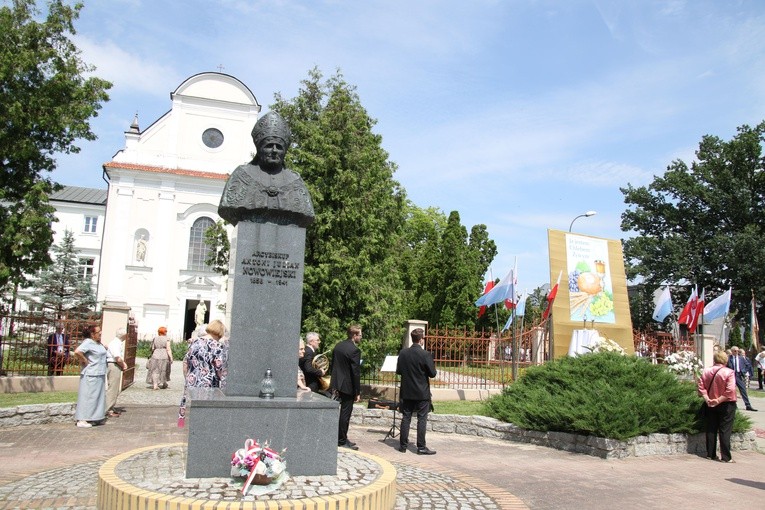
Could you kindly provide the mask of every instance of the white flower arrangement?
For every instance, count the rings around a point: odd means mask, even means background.
[[[689,351],[680,351],[671,354],[665,358],[665,362],[667,365],[669,370],[679,376],[690,376],[699,375],[703,368],[702,362],[698,357],[695,352]]]
[[[626,353],[625,349],[621,347],[618,343],[611,339],[601,336],[599,336],[592,341],[590,346],[586,347],[593,353],[610,352],[616,353],[621,355],[625,355]]]

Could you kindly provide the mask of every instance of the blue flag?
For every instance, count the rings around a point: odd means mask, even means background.
[[[659,297],[656,303],[655,309],[652,317],[656,321],[661,322],[671,313],[672,309],[672,303],[671,298],[670,291],[667,285],[664,290]]]
[[[487,293],[480,297],[475,303],[476,306],[487,306],[498,303],[502,303],[506,300],[513,300],[515,297],[515,270],[511,269],[507,276],[502,280]]]
[[[511,311],[511,313],[508,320],[505,324],[502,330],[502,332],[503,332],[509,329],[512,324],[514,315]]]
[[[730,306],[732,289],[730,289],[705,305],[703,313],[704,322],[711,321],[724,316],[728,314]]]
[[[525,313],[525,309],[526,301],[528,296],[526,291],[524,289],[524,291],[518,299],[518,302],[516,308],[516,315],[520,317],[523,317]]]

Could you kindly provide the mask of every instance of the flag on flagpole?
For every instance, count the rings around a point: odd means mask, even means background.
[[[705,324],[719,318],[726,316],[729,312],[731,301],[732,288],[729,288],[729,290],[714,299],[704,306],[703,317]]]
[[[506,309],[511,310],[516,306],[514,300],[516,297],[513,290],[513,295],[509,298],[505,300],[505,305]],[[517,256],[516,258],[513,270],[513,289],[517,286],[518,277],[517,276]]]
[[[542,319],[546,319],[550,314],[552,309],[552,305],[557,294],[562,274],[562,270],[561,269],[556,283],[548,294],[547,297],[547,302],[548,300],[547,306],[543,314]]]
[[[515,314],[511,313],[507,321],[503,327],[502,332],[503,332],[509,329],[512,324],[514,315]]]
[[[526,301],[528,297],[528,293],[525,289],[519,298],[516,306],[516,310],[515,314],[519,317],[524,317],[525,311]]]
[[[486,295],[494,286],[495,284],[493,280],[486,282],[486,284],[482,295]],[[478,314],[478,318],[480,318],[485,312],[487,307],[484,305],[479,307]]]
[[[694,333],[696,331],[698,323],[703,311],[704,306],[705,296],[704,289],[702,289],[702,293],[700,297],[696,300],[693,306],[688,324],[688,329],[690,333]]]
[[[752,345],[759,351],[759,326],[757,316],[757,305],[755,297],[753,291],[750,309],[750,328],[752,341]]]
[[[512,300],[515,296],[514,273],[514,269],[511,269],[507,276],[496,285],[486,294],[480,297],[475,303],[476,306],[487,306],[498,303],[503,303],[507,298]]]
[[[652,318],[656,321],[663,322],[666,317],[671,313],[672,309],[672,304],[670,291],[669,286],[666,286],[659,297],[655,304],[655,309]]]
[[[695,286],[692,290],[687,302],[680,314],[678,318],[678,324],[688,324],[691,312],[697,300],[697,291]]]

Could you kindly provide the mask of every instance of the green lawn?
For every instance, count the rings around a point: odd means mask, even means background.
[[[14,407],[20,405],[58,403],[69,403],[76,402],[77,396],[77,391],[46,392],[24,393],[6,393],[0,394],[0,407]]]
[[[12,393],[0,394],[0,407],[12,407],[20,405],[56,403],[67,403],[76,402],[77,392],[38,392],[34,393]],[[445,401],[441,402],[434,402],[435,414],[478,415],[482,413],[483,402],[469,401]]]
[[[436,414],[448,414],[468,416],[479,415],[484,415],[483,410],[484,401],[438,401],[433,403]]]

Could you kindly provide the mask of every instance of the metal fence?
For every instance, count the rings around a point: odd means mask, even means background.
[[[470,330],[462,328],[442,328],[435,326],[427,328],[424,343],[426,349],[432,353],[437,371],[437,376],[431,383],[435,388],[467,389],[501,389],[512,380],[512,374],[514,335],[518,346],[517,360],[518,368],[522,370],[532,364],[532,339],[535,329],[544,328],[546,323],[530,325],[521,331],[508,331],[498,334],[494,329]],[[362,377],[362,384],[393,385],[396,374],[380,372],[379,367],[368,367]],[[542,354],[544,360],[548,359],[547,342],[543,342]]]
[[[513,348],[515,338],[518,346],[517,363],[520,372],[531,364],[532,340],[535,330],[546,328],[546,323],[531,325],[521,331],[509,331],[499,334],[492,329],[474,331],[461,328],[428,327],[425,338],[425,348],[433,354],[438,374],[432,384],[435,388],[470,389],[501,389],[512,380]],[[60,375],[78,375],[81,370],[73,352],[82,340],[82,332],[86,326],[101,323],[98,319],[83,320],[59,319],[33,313],[0,316],[0,376],[52,376],[47,357],[48,337],[55,329],[55,324],[60,322],[70,339],[70,353]],[[655,362],[662,362],[670,354],[684,350],[695,351],[694,340],[687,337],[676,339],[668,333],[635,331],[632,336],[636,355],[648,358]],[[137,341],[137,327],[129,323],[125,349],[125,359],[129,368],[123,374],[123,390],[131,385],[134,379]],[[380,372],[380,366],[365,367],[361,381],[366,384],[393,385],[396,379],[394,373]],[[549,360],[549,344],[546,337],[542,349],[542,360]]]
[[[88,325],[100,325],[100,319],[95,317],[87,319],[60,319],[37,313],[17,313],[12,315],[0,315],[0,376],[34,376],[79,375],[80,367],[74,352],[83,339],[82,333]],[[63,333],[69,337],[69,350],[54,371],[48,360],[49,337],[55,330],[55,326],[60,323],[63,327]],[[128,329],[128,336],[125,343],[125,359],[128,364],[129,369],[123,373],[123,390],[133,382],[137,336],[136,326],[132,325]]]
[[[435,388],[470,389],[501,389],[512,381],[513,333],[509,331],[499,335],[492,329],[475,331],[462,328],[450,328],[428,327],[425,338],[425,348],[432,353],[438,374],[431,384]],[[663,363],[665,358],[673,353],[681,351],[695,351],[695,344],[692,338],[685,337],[674,339],[670,333],[633,331],[633,338],[635,355],[647,358],[656,363]],[[539,328],[546,330],[547,323],[543,322],[515,333],[518,341],[518,362],[519,374],[531,364],[532,340],[535,330]],[[362,377],[363,384],[394,385],[395,374],[379,372],[379,367],[369,367]],[[542,349],[542,361],[549,361],[549,342],[545,334]]]
[[[637,356],[648,358],[655,362],[662,363],[671,354],[682,351],[687,351],[696,352],[695,340],[687,336],[674,338],[672,334],[664,332],[643,332],[635,330],[633,333],[633,340],[635,352]]]

